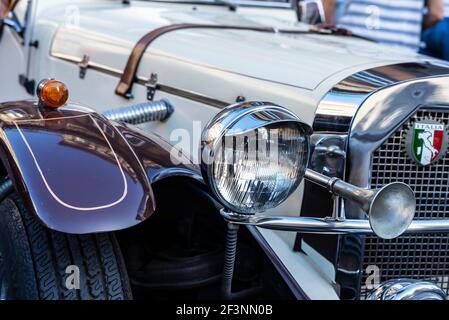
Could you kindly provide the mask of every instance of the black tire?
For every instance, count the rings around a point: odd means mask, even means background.
[[[25,208],[21,199],[16,193],[12,193],[0,203],[0,299],[63,300],[117,300],[132,299],[127,273],[117,241],[112,233],[104,233],[84,235],[74,235],[53,231],[41,225]],[[67,288],[66,279],[72,286],[77,284],[74,280],[75,270],[79,270],[79,289]]]

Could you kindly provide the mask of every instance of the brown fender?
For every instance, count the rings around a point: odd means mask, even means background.
[[[116,127],[126,139],[142,163],[151,184],[167,178],[180,177],[190,178],[203,185],[205,184],[198,165],[194,165],[188,157],[177,154],[174,160],[172,156],[176,149],[168,142],[157,135],[144,132],[131,125],[123,123],[118,123]]]
[[[29,209],[40,222],[52,229],[68,233],[86,233],[118,230],[138,224],[149,217],[155,211],[155,203],[147,170],[120,128],[93,111],[76,105],[70,105],[57,109],[38,108],[36,101],[21,101],[0,104],[0,155],[7,173]],[[132,134],[132,128],[127,128],[127,135]]]

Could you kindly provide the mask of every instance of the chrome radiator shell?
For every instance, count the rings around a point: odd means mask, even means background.
[[[380,90],[369,97],[359,109],[353,120],[349,136],[347,167],[347,181],[356,185],[367,188],[387,181],[384,176],[379,181],[373,164],[376,152],[387,144],[387,148],[391,148],[388,144],[388,139],[394,139],[395,134],[402,131],[404,126],[424,108],[430,108],[440,116],[449,109],[449,83],[447,77],[436,77],[427,79],[421,79],[403,83]],[[365,282],[370,274],[367,268],[373,265],[379,268],[381,281],[402,277],[426,280],[436,280],[433,272],[425,274],[420,271],[414,269],[414,263],[420,263],[420,257],[415,255],[421,249],[416,247],[417,241],[411,241],[411,247],[404,246],[400,249],[395,251],[395,241],[400,242],[406,239],[418,239],[425,242],[430,237],[445,238],[437,233],[431,233],[424,236],[407,235],[391,241],[391,246],[385,246],[370,237],[364,237],[340,238],[340,252],[337,264],[337,273],[347,276],[341,278],[345,289],[351,291],[354,299],[366,297]],[[414,169],[410,169],[411,159],[408,167],[404,165],[393,169],[398,174],[389,176],[390,181],[397,181],[411,184],[412,189],[419,187],[409,179],[401,178],[401,173],[412,173]],[[347,217],[356,219],[363,217],[363,213],[355,205],[345,201],[344,208]],[[407,157],[401,141],[401,147],[391,154],[382,156],[391,160],[399,161]],[[435,254],[439,249],[433,246],[429,246],[426,254]],[[399,253],[404,254],[404,259],[410,259],[410,264],[404,264]],[[421,198],[431,199],[434,194],[423,194]],[[417,213],[418,220],[423,217],[422,211]],[[427,266],[428,269],[437,269],[438,266]],[[405,257],[407,252],[409,256]]]
[[[449,109],[449,66],[431,62],[383,66],[363,71],[350,76],[334,86],[323,99],[318,108],[314,125],[315,133],[326,132],[337,132],[348,135],[348,143],[345,176],[345,181],[364,188],[371,188],[371,158],[375,151],[422,107],[431,105],[441,110]],[[321,253],[335,266],[335,280],[338,284],[340,297],[344,299],[360,299],[363,283],[367,277],[366,265],[363,264],[365,252],[365,236],[355,235],[343,235],[332,237],[323,237],[298,234],[297,245],[301,244],[301,238]],[[362,218],[364,213],[347,201],[340,201],[339,209],[349,218],[356,219]],[[313,204],[302,214],[306,216],[313,211]],[[324,215],[331,215],[332,207],[324,209]],[[412,234],[404,237],[417,237]],[[331,203],[330,196],[326,203]],[[389,262],[394,264],[394,258]]]
[[[423,107],[413,116],[373,154],[371,172],[371,186],[375,187],[391,181],[400,181],[408,184],[414,189],[417,200],[417,208],[415,219],[426,220],[443,219],[449,217],[449,156],[444,156],[438,161],[426,166],[420,166],[410,159],[403,150],[406,139],[406,130],[416,121],[432,118],[444,122],[446,126],[449,125],[449,108],[445,110],[438,109],[434,110],[428,107]],[[448,296],[449,292],[449,233],[433,233],[426,234],[405,235],[395,239],[386,241],[370,236],[366,236],[364,248],[363,271],[370,265],[376,265],[381,272],[381,282],[399,278],[410,278],[431,281],[439,285]],[[366,296],[365,284],[368,275],[363,273],[361,284],[361,298]]]

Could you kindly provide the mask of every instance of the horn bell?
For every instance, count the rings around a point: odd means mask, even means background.
[[[415,214],[416,208],[416,199],[413,190],[406,184],[399,182],[393,182],[375,191],[370,202],[368,213],[369,221],[371,227],[374,233],[378,236],[385,239],[393,239],[403,234],[411,224]]]

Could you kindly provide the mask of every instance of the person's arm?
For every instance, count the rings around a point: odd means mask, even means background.
[[[336,23],[336,0],[322,0],[324,10],[325,14],[325,24],[330,25],[335,25]]]
[[[427,10],[428,10],[427,14],[424,18],[424,22],[423,24],[424,30],[429,28],[433,26],[444,18],[444,0],[427,0]]]

